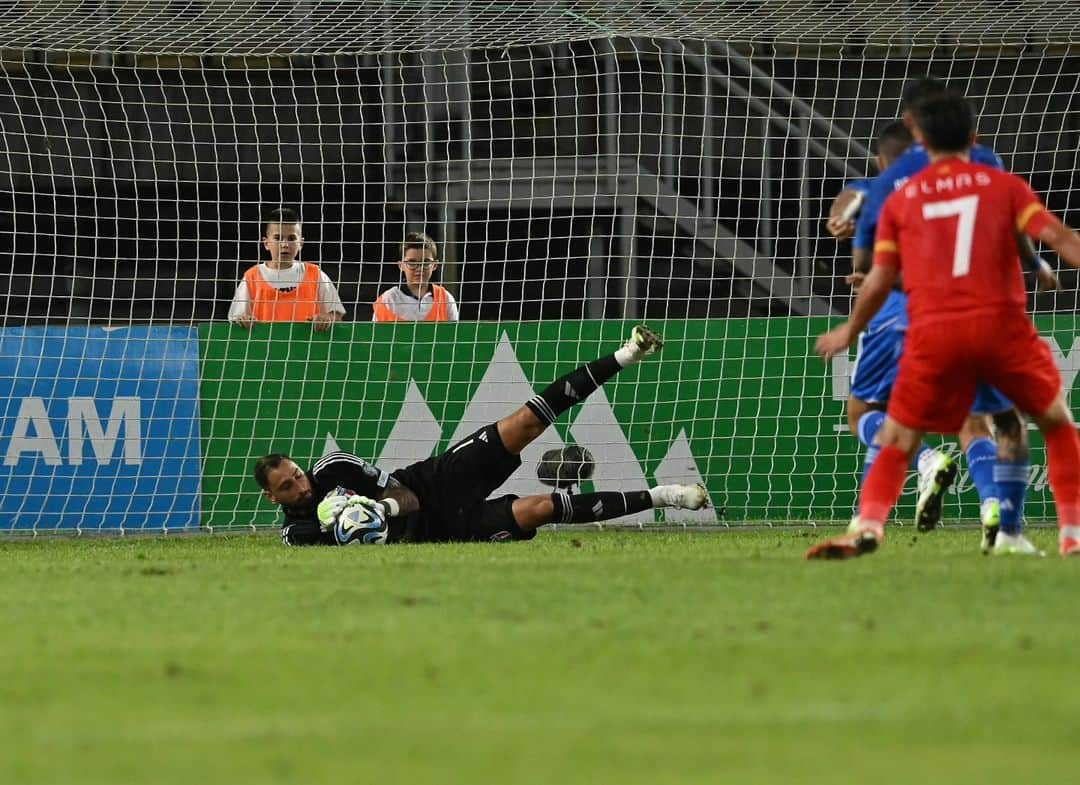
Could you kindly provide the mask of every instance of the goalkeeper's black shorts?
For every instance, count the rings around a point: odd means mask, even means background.
[[[416,493],[420,501],[423,524],[418,529],[423,540],[435,542],[454,541],[492,541],[533,539],[535,531],[522,532],[513,517],[511,507],[516,495],[507,495],[488,501],[487,497],[508,480],[521,464],[521,458],[507,450],[498,433],[497,425],[493,423],[473,432],[442,454],[394,472],[393,476]]]

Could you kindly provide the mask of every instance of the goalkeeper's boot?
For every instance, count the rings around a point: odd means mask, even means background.
[[[916,506],[916,525],[918,530],[925,532],[936,528],[941,518],[943,497],[955,479],[957,472],[957,465],[951,457],[939,451],[934,451],[932,457],[927,460],[924,470],[920,472],[918,484],[918,498]]]
[[[634,327],[630,337],[625,346],[638,360],[650,355],[665,346],[659,334],[642,324]]]
[[[663,507],[692,510],[699,510],[707,506],[709,501],[705,487],[700,484],[685,485],[681,484],[660,485],[651,489],[650,493],[655,507]]]
[[[815,544],[805,554],[806,559],[838,560],[853,558],[872,553],[877,550],[884,535],[883,526],[879,524],[864,524],[856,533],[850,533]]]
[[[1071,525],[1073,526],[1061,526],[1059,529],[1059,551],[1062,557],[1080,556],[1080,526]]]
[[[1042,557],[1047,554],[1032,543],[1021,533],[1014,535],[999,531],[993,546],[993,555],[1026,555]]]
[[[980,549],[983,554],[989,554],[994,548],[999,531],[1000,517],[1000,504],[998,499],[990,498],[981,503],[980,514],[981,529],[982,535]]]

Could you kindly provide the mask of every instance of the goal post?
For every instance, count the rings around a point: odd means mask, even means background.
[[[850,517],[863,457],[844,417],[851,357],[824,366],[811,354],[813,337],[850,308],[850,244],[833,240],[823,228],[830,201],[847,182],[875,173],[872,138],[896,116],[904,82],[931,73],[966,91],[977,106],[979,135],[1069,223],[1080,223],[1075,200],[1080,36],[1057,3],[909,2],[596,2],[215,0],[14,1],[0,20],[0,232],[13,260],[0,307],[0,532],[227,530],[274,524],[277,515],[249,476],[254,457],[276,449],[308,462],[335,445],[392,468],[440,451],[472,427],[507,413],[556,376],[617,346],[635,321],[659,326],[670,340],[660,357],[622,375],[557,423],[531,450],[580,443],[598,461],[590,489],[622,489],[673,481],[702,481],[716,508],[667,520],[650,511],[632,524],[828,523]],[[228,314],[246,270],[269,259],[266,216],[278,207],[296,210],[302,227],[301,262],[318,264],[337,290],[346,318],[325,333],[306,323],[235,325]],[[437,281],[455,298],[459,323],[371,324],[375,297],[402,282],[401,244],[407,232],[426,232],[438,245]],[[1064,292],[1034,295],[1030,303],[1071,388],[1076,375],[1076,278],[1066,273]],[[1037,439],[1027,514],[1035,520],[1053,514]],[[975,520],[975,496],[963,474],[946,518]],[[542,492],[531,451],[504,492]]]

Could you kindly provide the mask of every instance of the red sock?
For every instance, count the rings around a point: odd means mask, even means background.
[[[884,523],[900,495],[908,467],[908,456],[896,446],[884,446],[875,459],[865,479],[859,501],[859,516],[862,521]]]
[[[1059,526],[1075,526],[1080,523],[1080,442],[1074,425],[1070,422],[1044,432],[1047,451],[1049,481],[1055,500],[1057,510]]]

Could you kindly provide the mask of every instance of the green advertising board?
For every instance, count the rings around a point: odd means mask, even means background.
[[[257,325],[249,332],[225,323],[200,326],[204,526],[233,527],[273,524],[279,517],[250,478],[254,458],[272,451],[288,452],[304,467],[334,446],[372,460],[398,464],[441,451],[472,429],[509,413],[560,375],[621,345],[632,324],[615,321],[551,321],[518,323],[384,324],[346,323],[319,335],[307,325]],[[659,355],[618,375],[586,403],[562,415],[544,444],[582,443],[598,456],[597,489],[676,480],[704,481],[717,508],[692,522],[793,522],[845,520],[855,504],[862,449],[847,431],[844,412],[849,364],[845,357],[829,368],[811,354],[812,338],[828,326],[828,319],[764,319],[653,321],[668,343]],[[1070,387],[1076,374],[1071,355],[1077,320],[1058,317],[1040,321]],[[1033,481],[1027,511],[1034,520],[1050,515],[1041,442],[1033,433]],[[975,520],[977,499],[964,471],[945,514]],[[525,476],[505,492],[545,492],[543,486]],[[897,513],[909,517],[914,488],[908,487]],[[526,459],[523,475],[533,470]]]

